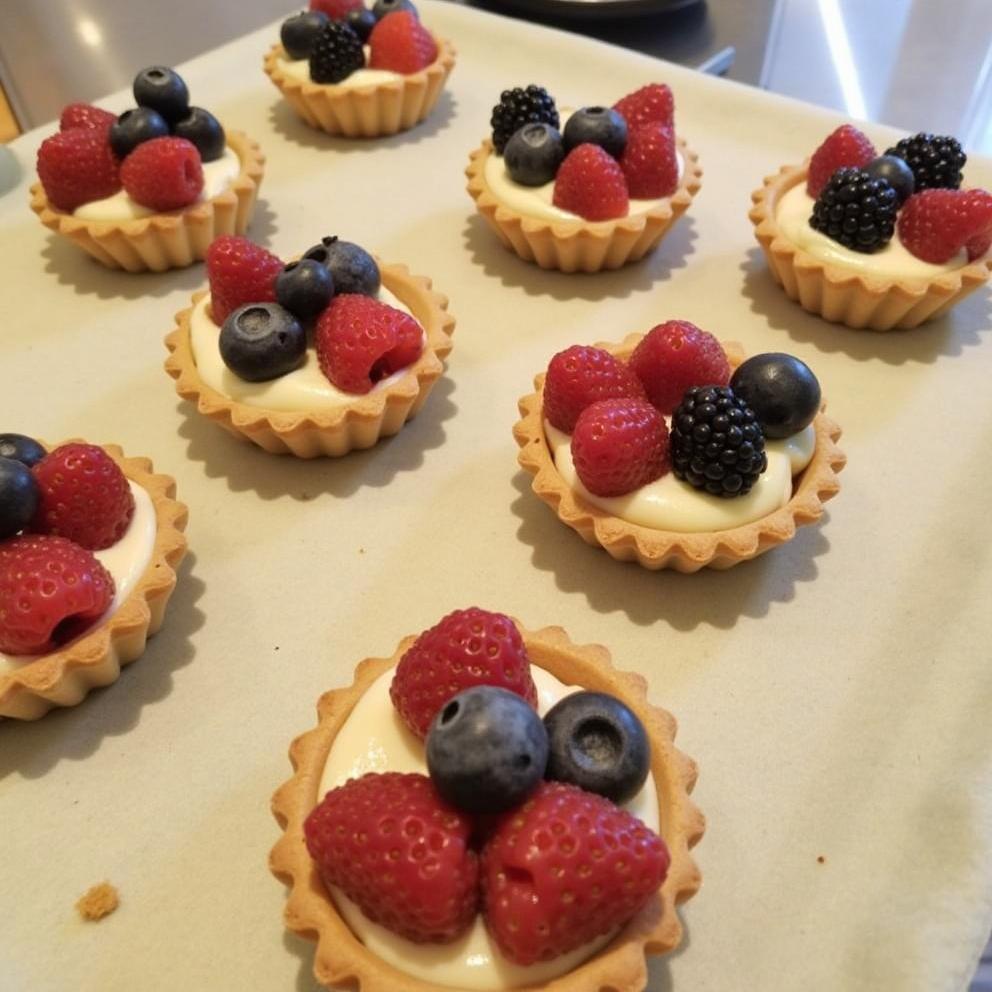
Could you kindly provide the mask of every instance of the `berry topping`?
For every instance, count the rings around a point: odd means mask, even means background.
[[[635,198],[652,199],[673,195],[679,184],[679,166],[673,128],[657,123],[640,126],[631,131],[620,164],[627,183],[629,195]]]
[[[378,266],[374,258],[366,251],[356,244],[339,240],[335,235],[322,238],[321,243],[308,250],[303,257],[307,259],[315,259],[328,268],[332,276],[335,290],[339,294],[356,294],[376,296],[380,288],[381,280]]]
[[[865,134],[851,125],[842,125],[830,134],[816,150],[811,158],[807,178],[807,194],[816,200],[835,172],[842,167],[864,168],[877,156],[876,148]]]
[[[627,143],[628,127],[624,118],[614,109],[599,106],[580,108],[568,118],[562,131],[566,153],[582,144],[587,143],[600,146],[613,157],[619,159]]]
[[[372,12],[376,20],[380,20],[391,13],[402,11],[406,11],[416,14],[417,12],[415,7],[411,0],[376,0],[372,8]]]
[[[423,332],[416,320],[408,314],[364,295],[338,293],[317,320],[315,336],[316,351],[321,370],[331,383],[343,391],[354,394],[367,394],[377,382],[407,367],[418,359],[422,350]]]
[[[599,401],[589,406],[580,414],[571,437],[571,452],[576,472],[580,480],[589,492],[602,497],[622,496],[655,480],[669,470],[669,433],[663,417],[654,406],[642,399],[620,398]]]
[[[15,537],[0,544],[0,651],[14,655],[39,654],[54,650],[76,637],[106,612],[112,602],[115,588],[112,576],[91,552],[64,537],[32,534]]]
[[[280,40],[289,58],[295,60],[309,59],[316,41],[322,29],[329,19],[327,14],[319,10],[308,10],[292,16],[283,22],[280,31]]]
[[[324,24],[314,42],[309,59],[310,75],[313,82],[323,84],[334,84],[340,82],[365,65],[365,58],[361,39],[344,21],[332,20]]]
[[[781,353],[766,353],[753,356],[742,363],[733,373],[729,384],[734,392],[754,413],[766,438],[785,438],[797,433],[812,423],[820,407],[821,391],[817,378],[808,366],[796,357]]]
[[[445,704],[433,721],[426,740],[426,760],[431,779],[442,797],[457,808],[476,814],[501,812],[522,802],[537,786],[544,776],[548,755],[548,736],[537,712],[517,694],[495,686],[481,685],[463,691]]]
[[[146,107],[158,112],[171,125],[186,115],[189,105],[189,94],[185,82],[173,69],[162,66],[153,66],[141,70],[136,76],[133,83],[133,92],[135,100],[139,107]]]
[[[56,208],[70,213],[85,203],[111,196],[121,188],[118,163],[108,143],[105,131],[93,129],[76,128],[54,134],[41,143],[37,159],[37,172],[47,197]]]
[[[121,164],[120,175],[125,190],[137,203],[157,211],[168,211],[182,208],[196,201],[203,189],[204,179],[200,153],[191,142],[179,137],[160,137],[139,145]]]
[[[529,123],[547,123],[557,130],[560,125],[559,116],[553,99],[543,87],[532,84],[524,88],[516,88],[502,92],[499,103],[494,107],[491,115],[492,141],[496,153],[502,154],[507,143],[518,129]]]
[[[671,440],[672,467],[675,475],[697,488],[720,497],[735,497],[747,494],[767,466],[762,429],[753,411],[726,386],[691,387],[672,417]]]
[[[687,321],[671,320],[652,328],[639,343],[629,359],[630,367],[641,381],[649,401],[664,414],[670,414],[681,401],[687,389],[695,385],[714,384],[726,385],[730,376],[730,367],[722,347],[714,336]]]
[[[874,159],[864,167],[864,171],[873,179],[884,179],[895,191],[900,204],[915,192],[915,179],[912,171],[904,160],[894,155],[883,155]]]
[[[60,131],[79,128],[92,129],[106,132],[117,118],[113,113],[86,103],[74,103],[68,105],[64,108],[60,117]]]
[[[958,189],[962,181],[962,171],[967,158],[958,141],[951,136],[937,136],[927,133],[919,133],[909,138],[903,139],[893,147],[886,150],[885,155],[893,155],[905,160],[913,172],[916,192],[934,188]]]
[[[123,159],[141,144],[153,139],[168,136],[170,132],[168,124],[162,116],[152,109],[139,107],[124,112],[109,129],[109,140],[114,153],[119,159]]]
[[[377,22],[377,18],[373,12],[366,8],[362,7],[348,12],[345,19],[346,23],[352,28],[364,44],[367,43],[371,33]]]
[[[614,398],[645,398],[644,388],[630,367],[603,349],[586,346],[575,345],[555,355],[549,364],[543,388],[543,403],[544,415],[553,426],[567,433],[571,433],[579,416],[585,408],[597,401]]]
[[[14,433],[0,434],[0,457],[14,459],[29,467],[32,466],[45,457],[46,453],[44,447],[32,438]]]
[[[478,907],[478,859],[469,846],[472,824],[470,818],[444,803],[426,775],[390,773],[368,773],[328,792],[303,823],[306,846],[326,885],[339,887],[369,919],[416,943],[444,943],[455,939],[472,923]]]
[[[972,261],[984,255],[989,249],[992,238],[992,194],[982,190],[927,189],[910,197],[903,206],[898,219],[898,238],[912,254],[923,261],[940,264],[950,261],[962,248],[967,250],[968,261]]]
[[[590,221],[602,221],[626,216],[629,208],[629,196],[622,170],[614,158],[597,145],[582,144],[569,153],[558,170],[553,193],[553,204],[560,209],[568,211]]]
[[[582,789],[602,796],[617,804],[628,802],[641,790],[650,770],[650,744],[641,720],[620,700],[607,694],[585,691],[565,696],[545,715],[544,723],[549,739],[550,751],[546,775],[548,779],[569,783]]]
[[[537,706],[537,691],[530,674],[530,663],[520,634],[509,617],[474,607],[452,612],[418,637],[399,662],[390,689],[392,702],[404,722],[418,738],[425,738],[433,720],[446,704],[463,690],[480,685],[500,687],[517,694],[533,707]]]
[[[334,294],[334,282],[329,270],[317,260],[307,258],[289,263],[277,277],[275,283],[275,292],[277,301],[300,320],[305,322],[314,319],[326,308]]]
[[[275,302],[275,281],[284,266],[281,260],[267,250],[242,236],[223,235],[212,242],[206,253],[205,259],[211,297],[210,308],[213,321],[219,326],[223,324],[230,312],[248,303]]]
[[[226,145],[226,139],[223,127],[214,115],[200,107],[190,107],[187,114],[175,123],[172,130],[173,136],[188,140],[196,147],[204,164],[222,158]]]
[[[850,249],[864,253],[871,253],[885,246],[891,239],[894,232],[898,199],[894,189],[884,180],[871,178],[865,171],[855,168],[841,168],[835,172],[816,200],[809,222],[810,226]]]
[[[531,123],[523,126],[514,133],[504,148],[504,162],[510,177],[516,182],[526,186],[540,186],[553,181],[565,155],[563,137],[551,125],[544,123]]]
[[[647,123],[657,123],[667,126],[674,126],[674,100],[670,88],[665,84],[649,84],[624,97],[613,106],[624,118],[630,131]]]
[[[31,527],[35,532],[63,536],[89,550],[101,550],[116,544],[127,530],[134,512],[134,497],[127,479],[117,463],[99,446],[82,443],[69,443],[56,448],[35,465],[32,470],[39,487],[39,505]]]
[[[24,464],[14,459],[0,456],[0,540],[13,536],[29,524],[36,513],[39,496],[37,484],[31,470]]]
[[[224,321],[219,337],[219,350],[225,365],[241,379],[252,382],[268,381],[286,374],[299,366],[305,356],[307,343],[306,332],[293,314],[277,303],[263,302],[247,304],[230,313]]]
[[[635,817],[605,799],[564,783],[544,782],[523,806],[504,814],[483,851],[481,866],[484,912],[488,929],[504,955],[519,965],[529,965],[562,955],[618,928],[635,916],[658,891],[667,874],[670,858],[663,840]]]
[[[423,27],[415,13],[405,9],[382,17],[371,32],[368,42],[370,49],[369,64],[371,68],[389,70],[404,74],[411,74],[426,68],[436,60],[438,52],[437,45],[430,33]]]
[[[331,20],[343,20],[349,12],[361,8],[364,0],[310,0],[310,10],[323,12]]]

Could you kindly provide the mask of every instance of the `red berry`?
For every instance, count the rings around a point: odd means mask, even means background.
[[[90,550],[100,550],[114,545],[127,530],[134,512],[134,497],[126,477],[115,461],[99,446],[81,443],[70,443],[54,449],[31,469],[39,486],[39,503],[31,529],[37,532],[62,536]]]
[[[640,342],[629,359],[630,366],[642,383],[650,402],[664,414],[671,414],[681,401],[686,390],[692,386],[703,385],[724,385],[729,382],[730,368],[725,353],[716,338],[687,321],[671,320],[652,329]]]
[[[537,708],[536,688],[530,674],[530,662],[520,634],[509,617],[475,607],[452,612],[421,635],[405,653],[397,666],[390,690],[391,699],[401,717],[414,734],[423,739],[438,711],[452,698],[463,690],[479,685],[495,686],[515,693]]]
[[[629,132],[627,143],[619,161],[627,183],[629,194],[633,198],[652,199],[672,195],[678,186],[679,171],[674,132],[672,128],[658,123],[641,125]]]
[[[363,0],[310,0],[309,9],[324,12],[331,20],[344,20],[350,11],[361,9],[364,5]]]
[[[524,805],[503,815],[482,853],[481,867],[483,906],[487,927],[504,955],[518,964],[529,965],[560,956],[626,924],[655,896],[667,875],[670,859],[665,842],[639,819],[604,798],[563,783],[544,782]]]
[[[37,158],[37,173],[48,198],[57,209],[71,212],[83,204],[113,195],[121,188],[118,162],[111,149],[106,131],[92,128],[73,128],[50,136],[40,145]]]
[[[571,439],[571,452],[577,476],[589,492],[602,497],[621,496],[634,491],[660,477],[670,469],[669,448],[669,432],[664,419],[655,407],[643,399],[620,398],[599,401],[586,408],[578,418]]]
[[[52,651],[77,636],[107,611],[113,599],[115,588],[113,578],[92,553],[63,536],[25,534],[0,543],[0,651],[14,655],[37,654]]]
[[[810,162],[807,181],[807,194],[816,200],[834,173],[840,168],[848,166],[862,168],[877,157],[877,151],[868,137],[858,129],[850,125],[844,125],[839,127],[827,137],[814,153]]]
[[[368,41],[370,47],[369,68],[382,69],[405,74],[415,73],[433,63],[437,57],[437,46],[431,34],[424,28],[415,14],[409,11],[396,11],[385,16],[374,26]]]
[[[161,137],[142,142],[121,163],[121,177],[125,190],[139,204],[157,211],[168,211],[182,208],[194,202],[203,190],[204,182],[201,157],[195,145],[186,139],[174,137]]]
[[[898,216],[897,231],[899,239],[914,256],[929,263],[942,264],[950,260],[963,248],[967,250],[969,262],[988,252],[992,235],[992,194],[981,189],[927,189],[908,197]]]
[[[315,334],[315,344],[320,368],[328,379],[342,391],[358,394],[368,393],[375,383],[414,363],[421,353],[423,337],[422,328],[412,316],[367,296],[356,294],[342,294],[333,298],[331,303],[318,318]]]
[[[580,414],[588,406],[597,401],[612,398],[630,397],[644,399],[645,393],[640,381],[627,365],[603,349],[586,346],[575,345],[555,355],[549,364],[543,388],[543,401],[544,415],[553,426],[567,433],[571,433]]]
[[[60,117],[60,131],[80,128],[97,130],[106,132],[116,120],[116,115],[100,108],[84,103],[71,103],[64,108]]]
[[[224,235],[212,241],[206,253],[205,259],[211,297],[210,308],[213,322],[221,327],[230,312],[247,303],[276,302],[275,280],[283,268],[283,262],[264,248],[244,236]]]
[[[590,221],[601,221],[626,216],[629,208],[629,199],[627,187],[622,170],[615,159],[599,146],[587,143],[579,145],[570,152],[560,166],[555,179],[553,198],[553,205]]]
[[[667,126],[674,126],[674,100],[670,88],[664,84],[649,84],[624,97],[613,106],[626,120],[630,131],[648,123],[657,123]]]
[[[427,776],[389,772],[380,774],[368,773],[330,791],[309,815],[303,825],[307,848],[326,884],[341,888],[369,919],[414,942],[444,943],[453,940],[473,923],[478,903],[478,857],[469,845],[472,828],[470,817],[443,802]]]

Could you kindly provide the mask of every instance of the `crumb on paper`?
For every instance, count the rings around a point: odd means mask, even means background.
[[[817,857],[817,861],[819,864],[823,864],[827,861],[826,860],[825,856],[821,855]]]
[[[358,553],[361,554],[365,554],[365,550],[363,546],[358,549]]]
[[[76,903],[76,908],[84,921],[97,921],[112,913],[119,907],[119,897],[116,888],[108,882],[102,882],[90,888]]]

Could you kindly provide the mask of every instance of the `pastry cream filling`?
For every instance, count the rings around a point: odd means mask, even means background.
[[[134,514],[126,532],[116,544],[106,549],[94,551],[94,555],[112,575],[115,585],[115,594],[108,611],[81,636],[91,631],[111,616],[127,598],[137,585],[151,560],[156,538],[157,528],[156,514],[151,498],[145,490],[135,482],[128,480],[135,502]],[[0,673],[15,671],[23,666],[46,656],[42,655],[12,656],[0,653]]]
[[[464,936],[450,944],[414,944],[371,921],[338,889],[332,888],[334,901],[350,928],[373,954],[399,970],[427,982],[462,989],[499,991],[531,984],[542,984],[579,966],[612,939],[612,932],[554,960],[520,967],[504,958],[490,938],[480,914]],[[390,700],[389,689],[395,669],[384,672],[361,697],[336,736],[323,771],[318,792],[319,796],[351,779],[369,772],[413,772],[427,774],[423,743],[406,728]],[[581,690],[581,686],[566,686],[546,671],[533,665],[530,670],[538,691],[538,711],[543,715],[562,697]],[[649,775],[643,789],[624,807],[655,831],[659,830],[658,801],[653,776]]]
[[[624,496],[603,498],[589,492],[577,476],[570,449],[571,437],[544,420],[544,429],[556,468],[567,485],[585,500],[613,516],[644,527],[683,533],[711,532],[729,529],[756,521],[785,505],[792,496],[792,477],[805,469],[813,457],[816,440],[815,429],[812,424],[790,437],[778,440],[767,439],[765,444],[768,466],[747,495],[733,498],[721,498],[702,491],[679,479],[670,471],[658,479]]]
[[[148,217],[160,212],[144,206],[133,200],[125,190],[121,189],[116,193],[108,197],[83,204],[73,212],[73,216],[83,220],[100,221],[121,221]],[[203,164],[204,187],[196,202],[203,202],[212,198],[227,190],[239,174],[241,166],[239,156],[228,146],[221,157],[211,162]]]
[[[330,85],[342,88],[355,88],[365,86],[373,86],[401,78],[400,74],[390,70],[363,68],[354,71],[342,81],[334,84],[314,84],[318,85]],[[277,62],[279,66],[290,78],[302,82],[311,82],[309,59],[291,60],[278,57]],[[365,57],[367,62],[369,55],[369,46],[364,46]]]

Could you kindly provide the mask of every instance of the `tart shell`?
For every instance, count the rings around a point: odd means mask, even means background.
[[[12,672],[0,673],[0,716],[26,720],[38,719],[55,706],[75,706],[94,688],[109,685],[118,679],[121,667],[137,659],[144,651],[147,638],[162,627],[167,604],[177,581],[176,570],[186,551],[187,507],[174,499],[176,484],[170,476],[155,474],[150,459],[125,457],[120,447],[106,444],[104,449],[120,467],[127,478],[142,487],[151,499],[156,518],[156,538],[149,563],[141,579],[128,597],[111,615],[88,632],[57,651],[41,656]]]
[[[546,983],[526,986],[522,992],[634,992],[645,988],[647,977],[645,955],[663,955],[679,945],[683,927],[675,908],[698,891],[702,878],[690,851],[704,833],[704,817],[689,797],[697,778],[696,764],[673,745],[677,724],[671,713],[647,703],[645,679],[613,669],[609,652],[602,645],[573,645],[562,628],[550,627],[531,632],[518,625],[532,663],[568,684],[615,695],[633,709],[647,729],[652,749],[652,772],[658,792],[661,833],[670,851],[671,865],[661,890],[608,945],[579,967]],[[303,836],[303,821],[321,798],[318,792],[322,771],[337,734],[360,697],[382,673],[395,666],[415,637],[404,639],[391,658],[368,658],[357,666],[352,686],[324,694],[318,702],[318,726],[294,741],[289,752],[295,775],[273,795],[272,810],[284,833],[270,853],[270,870],[290,888],[285,914],[286,926],[293,932],[318,942],[313,966],[316,979],[328,987],[356,988],[364,992],[458,992],[419,980],[388,965],[365,949],[338,913],[306,849]]]
[[[498,199],[485,178],[486,162],[494,152],[491,140],[487,138],[478,149],[472,152],[466,172],[468,179],[467,189],[478,210],[504,245],[526,261],[535,263],[543,269],[556,269],[566,273],[582,272],[589,273],[619,268],[627,263],[638,261],[656,247],[674,223],[686,210],[701,187],[702,171],[696,154],[679,138],[677,146],[685,164],[677,190],[657,206],[644,213],[602,222],[550,220],[521,214]]]
[[[163,271],[187,266],[204,258],[207,248],[216,237],[227,234],[244,234],[250,221],[263,175],[265,159],[258,144],[242,133],[227,132],[227,146],[238,155],[241,166],[238,174],[227,189],[211,199],[196,203],[181,210],[121,221],[100,221],[80,219],[53,206],[40,183],[32,184],[30,206],[46,227],[69,239],[105,266],[130,272]]]
[[[787,296],[808,311],[851,328],[878,331],[913,328],[940,316],[988,281],[992,267],[992,252],[963,267],[930,279],[895,279],[858,273],[815,257],[786,238],[776,219],[777,205],[784,194],[808,177],[808,161],[800,166],[785,166],[776,174],[765,178],[762,188],[752,193],[754,204],[749,213],[757,239],[763,250],[773,277],[783,288]]]
[[[759,520],[723,531],[687,533],[648,528],[614,516],[588,502],[570,488],[557,471],[543,425],[543,388],[545,373],[535,377],[535,392],[518,401],[521,417],[512,430],[520,448],[518,463],[534,476],[532,490],[555,511],[561,521],[576,530],[587,543],[603,547],[615,560],[634,561],[651,570],[669,568],[689,574],[705,567],[724,569],[755,557],[793,538],[797,527],[817,521],[823,513],[823,503],[839,491],[838,473],[846,463],[846,457],[836,445],[842,431],[822,410],[815,418],[816,443],[812,461],[793,483],[793,495],[786,505]],[[626,360],[644,335],[631,334],[619,345],[603,342],[594,345]],[[741,346],[727,342],[723,346],[732,368],[745,359]]]

